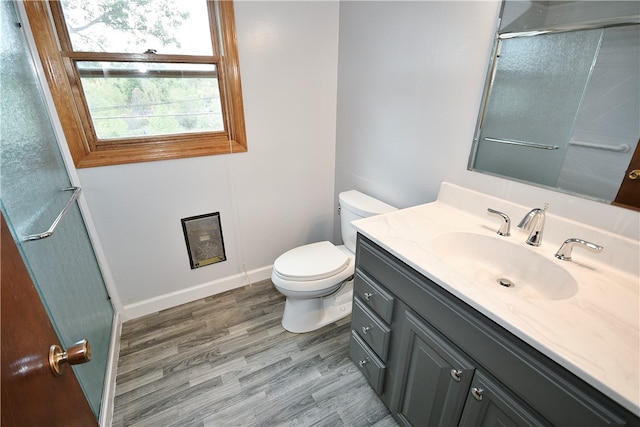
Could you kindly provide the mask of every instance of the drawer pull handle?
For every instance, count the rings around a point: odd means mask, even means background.
[[[455,369],[451,369],[450,373],[452,378],[457,382],[460,382],[461,380],[462,371],[460,370]]]
[[[370,301],[372,296],[373,296],[373,294],[368,292],[365,292],[364,295],[364,297],[366,301]]]
[[[362,329],[363,334],[365,334],[366,335],[371,328],[370,326],[363,326]]]
[[[364,367],[367,362],[367,360],[360,360],[358,363],[361,368],[365,368]]]
[[[483,393],[484,391],[483,389],[474,387],[475,388],[472,388],[471,392],[473,396],[476,400],[481,401],[483,397]]]

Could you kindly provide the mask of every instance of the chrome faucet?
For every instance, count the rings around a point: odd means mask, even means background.
[[[566,240],[561,246],[555,255],[556,258],[563,260],[570,261],[572,252],[574,246],[578,245],[585,248],[590,251],[597,253],[602,252],[604,248],[602,246],[576,238],[571,238]]]
[[[534,246],[540,246],[542,241],[543,231],[545,223],[545,213],[549,205],[546,202],[543,209],[535,208],[525,215],[525,216],[518,225],[518,228],[526,230],[530,230],[530,234],[526,241],[527,244]]]
[[[509,216],[504,213],[495,210],[488,207],[487,211],[489,215],[496,216],[501,219],[501,224],[497,234],[501,236],[510,236],[510,220]]]

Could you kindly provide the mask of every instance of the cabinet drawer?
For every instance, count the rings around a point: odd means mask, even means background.
[[[378,393],[382,391],[386,366],[368,347],[356,333],[352,330],[350,345],[350,357],[367,379],[372,388]]]
[[[394,297],[393,296],[360,271],[356,271],[356,274],[354,282],[354,294],[358,296],[362,302],[385,321],[385,322],[390,323],[392,318]]]
[[[386,361],[390,332],[390,328],[365,306],[363,302],[357,297],[354,298],[352,317],[352,328],[384,362]]]

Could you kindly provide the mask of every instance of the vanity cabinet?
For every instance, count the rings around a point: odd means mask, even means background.
[[[487,374],[476,368],[476,363],[401,302],[398,308],[402,311],[400,324],[397,331],[400,337],[401,345],[397,362],[399,373],[394,392],[395,400],[391,405],[395,408],[396,418],[405,426],[449,426],[502,425],[543,426],[548,424],[510,391]]]
[[[406,425],[423,426],[435,425],[448,426],[457,425],[460,418],[475,369],[473,362],[459,350],[452,346],[429,325],[413,313],[404,304],[398,308],[402,311],[402,323],[397,331],[401,339],[401,348],[398,353],[399,379],[396,386],[396,403],[397,415]]]
[[[535,413],[506,387],[492,379],[481,371],[477,371],[474,376],[461,417],[459,426],[549,426],[550,424]]]
[[[351,347],[350,356],[400,424],[410,426],[479,425],[640,426],[638,417],[573,374],[360,234],[357,248]]]

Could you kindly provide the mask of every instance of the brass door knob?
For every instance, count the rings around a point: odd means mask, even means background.
[[[630,171],[628,175],[628,178],[632,180],[636,180],[636,179],[640,178],[640,170],[636,169],[631,171]]]
[[[91,361],[91,348],[88,340],[84,339],[69,347],[65,352],[57,345],[52,345],[49,350],[49,362],[50,368],[54,376],[58,376],[63,373],[65,364],[73,365],[85,363]]]

